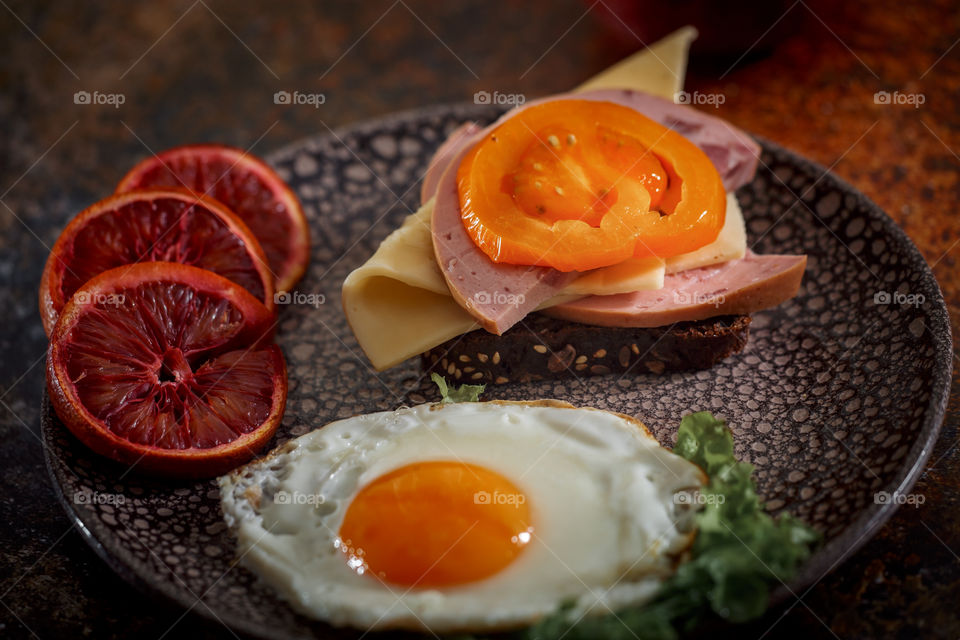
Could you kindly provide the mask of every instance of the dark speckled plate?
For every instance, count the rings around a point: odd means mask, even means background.
[[[662,376],[603,377],[490,387],[486,399],[531,399],[551,397],[636,415],[649,425],[661,442],[671,444],[682,414],[707,409],[727,419],[735,432],[737,453],[757,466],[760,489],[771,512],[791,511],[824,532],[826,543],[791,586],[794,592],[816,581],[862,544],[898,505],[883,495],[907,495],[933,446],[946,406],[951,366],[950,332],[946,308],[932,273],[905,234],[874,204],[824,169],[766,141],[762,166],[754,182],[738,191],[751,244],[761,253],[807,253],[810,258],[800,295],[775,310],[755,315],[747,350],[706,371]],[[340,305],[340,285],[346,275],[371,255],[380,242],[417,205],[420,177],[433,150],[455,126],[468,119],[489,122],[497,113],[492,107],[460,105],[403,114],[302,141],[269,157],[302,199],[312,226],[314,260],[298,292],[326,296],[323,305],[290,305],[282,309],[278,337],[289,363],[290,391],[286,417],[271,447],[339,418],[437,399],[433,386],[421,378],[418,358],[378,376],[371,370],[347,326]],[[86,451],[47,410],[42,421],[48,464],[67,510],[94,549],[125,578],[203,615],[253,635],[273,638],[352,637],[355,633],[330,628],[297,615],[245,569],[234,565],[234,543],[221,518],[215,481],[177,486],[138,478]],[[791,597],[785,588],[776,597]]]

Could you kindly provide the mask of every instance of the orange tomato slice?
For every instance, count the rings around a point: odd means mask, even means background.
[[[495,262],[551,267],[563,271],[583,271],[613,265],[632,257],[668,257],[693,251],[715,240],[724,224],[726,199],[721,177],[707,156],[686,138],[629,108],[614,103],[582,100],[555,100],[524,109],[494,129],[465,156],[458,169],[457,180],[463,223],[474,243]]]

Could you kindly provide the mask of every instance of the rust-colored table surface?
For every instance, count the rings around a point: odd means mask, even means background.
[[[423,105],[470,100],[478,90],[541,95],[565,90],[639,47],[668,26],[663,18],[632,22],[630,17],[652,12],[653,3],[607,2],[396,1],[352,2],[181,0],[173,2],[44,2],[2,0],[0,10],[0,352],[0,637],[233,637],[225,628],[142,595],[113,575],[71,527],[50,486],[38,437],[45,339],[36,310],[36,290],[45,255],[68,217],[109,192],[128,166],[150,152],[185,142],[216,140],[264,153],[288,142],[349,123]],[[960,8],[953,2],[827,2],[796,0],[751,14],[747,6],[729,9],[744,33],[707,19],[705,37],[694,53],[686,89],[725,96],[717,112],[745,129],[771,139],[825,165],[873,199],[905,229],[932,266],[949,305],[955,328],[960,315]],[[960,454],[956,450],[960,403],[956,373],[942,436],[915,491],[926,496],[923,506],[902,508],[875,538],[805,594],[740,632],[741,637],[960,637]],[[321,108],[273,103],[278,90],[325,93]],[[77,90],[124,96],[120,106],[74,104]],[[706,3],[691,2],[685,16],[695,21]],[[888,105],[874,99],[879,90],[894,96]]]

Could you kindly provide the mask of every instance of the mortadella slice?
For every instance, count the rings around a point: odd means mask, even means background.
[[[421,204],[426,204],[436,193],[440,179],[456,154],[460,152],[464,145],[474,138],[481,130],[480,126],[472,122],[468,122],[455,129],[433,155],[426,171],[421,188]]]
[[[717,265],[667,274],[663,289],[605,296],[591,296],[545,309],[543,313],[550,316],[590,325],[647,328],[665,326],[678,322],[699,320],[722,315],[744,315],[775,306],[795,296],[799,288],[806,264],[806,255],[758,255],[748,251],[746,257]]]
[[[465,143],[454,156],[439,182],[432,222],[434,252],[439,266],[454,299],[472,315],[483,328],[492,333],[500,335],[546,301],[552,298],[569,283],[579,276],[578,272],[564,273],[548,267],[542,267],[493,263],[472,241],[462,223],[456,179],[457,169],[462,158],[472,146]]]

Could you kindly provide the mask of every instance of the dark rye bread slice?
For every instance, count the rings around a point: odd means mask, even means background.
[[[654,373],[706,369],[728,356],[742,351],[748,341],[749,315],[731,315],[655,328],[603,327],[569,322],[535,313],[500,336],[478,329],[448,341],[422,354],[422,368],[462,382],[498,384],[567,377],[580,377],[613,373]]]

